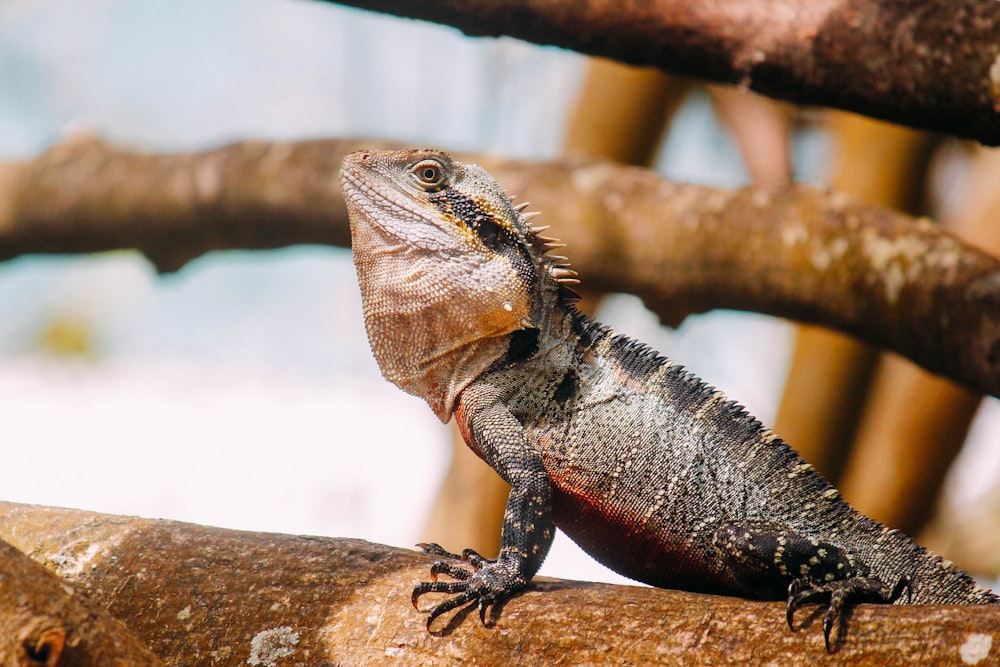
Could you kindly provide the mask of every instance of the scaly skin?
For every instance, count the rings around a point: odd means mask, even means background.
[[[804,460],[738,405],[649,348],[579,314],[572,306],[575,273],[549,251],[562,245],[540,233],[487,172],[437,151],[355,152],[344,160],[342,181],[351,221],[354,256],[363,298],[369,341],[385,377],[405,390],[425,399],[443,422],[454,416],[468,445],[511,485],[498,559],[490,561],[467,549],[468,569],[435,544],[424,548],[444,558],[432,567],[432,581],[417,585],[412,599],[431,592],[453,594],[431,610],[428,622],[463,604],[477,602],[481,614],[526,587],[547,555],[557,525],[594,557],[623,575],[657,586],[751,598],[787,600],[789,626],[796,608],[813,599],[825,600],[824,635],[828,649],[845,604],[858,601],[975,604],[1000,602],[963,572],[904,536],[858,513]]]

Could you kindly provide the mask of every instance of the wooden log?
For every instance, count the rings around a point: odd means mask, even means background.
[[[7,667],[55,667],[59,666],[90,667],[126,666],[133,667],[156,667],[164,664],[129,632],[123,624],[67,583],[7,543],[0,542],[0,665]]]
[[[785,625],[784,604],[640,587],[541,579],[490,617],[492,626],[482,626],[474,609],[461,610],[428,633],[424,615],[411,608],[412,585],[428,577],[431,556],[357,540],[232,531],[176,522],[104,515],[83,511],[0,503],[0,538],[10,541],[115,615],[171,665],[288,665],[621,664],[682,663],[687,665],[742,664],[754,665],[995,663],[1000,655],[1000,606],[908,606],[860,605],[852,609],[832,657],[825,652],[819,619],[807,609],[799,614],[796,633]]]

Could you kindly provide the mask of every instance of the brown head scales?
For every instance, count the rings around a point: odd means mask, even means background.
[[[340,173],[350,220],[354,258],[362,295],[366,327],[372,350],[384,376],[403,390],[425,399],[440,419],[448,422],[461,389],[506,355],[511,332],[532,327],[543,289],[558,289],[558,280],[572,281],[571,270],[544,257],[547,246],[561,245],[541,236],[528,223],[529,214],[522,214],[491,175],[478,166],[455,162],[448,154],[433,150],[359,151],[346,156]]]

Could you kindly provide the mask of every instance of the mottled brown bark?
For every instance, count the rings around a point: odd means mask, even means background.
[[[0,163],[0,260],[28,253],[78,253],[120,248],[138,248],[161,270],[174,270],[207,251],[231,248],[271,248],[303,243],[321,243],[349,247],[350,235],[337,175],[343,155],[353,149],[379,144],[373,141],[278,143],[245,141],[203,153],[151,155],[122,150],[84,135],[54,145],[36,159],[21,163]]]
[[[442,623],[441,633],[427,634],[423,617],[409,605],[412,584],[428,576],[429,556],[355,540],[240,532],[179,523],[101,515],[71,510],[0,504],[0,535],[33,556],[123,620],[171,665],[315,665],[592,664],[643,665],[652,663],[828,665],[819,622],[804,610],[797,620],[806,626],[793,634],[784,623],[784,605],[645,588],[552,580],[542,580],[504,606],[492,627],[482,627],[474,610]],[[988,664],[1000,655],[1000,607],[899,607],[863,605],[852,610],[835,660],[840,664],[934,664],[970,658],[965,664]]]
[[[111,667],[119,666],[152,667],[163,664],[118,621],[113,618],[95,601],[86,600],[71,586],[7,543],[0,542],[0,665],[24,667],[88,666]]]
[[[486,155],[458,155],[462,159],[476,161],[495,174],[507,190],[544,212],[539,224],[555,223],[553,231],[570,241],[569,253],[589,289],[635,293],[667,323],[676,323],[689,314],[720,307],[750,310],[833,327],[895,350],[934,372],[945,374],[982,392],[1000,395],[1000,261],[956,240],[930,222],[859,204],[848,197],[799,186],[775,189],[747,188],[731,191],[668,182],[646,170],[596,162],[533,162],[506,160]],[[211,249],[278,247],[296,243],[348,244],[349,229],[337,179],[341,157],[350,150],[388,145],[379,141],[337,140],[285,144],[243,143],[197,154],[151,156],[129,153],[99,142],[83,140],[56,147],[35,159],[0,169],[0,260],[32,252],[81,252],[136,247],[163,269],[173,269]]]
[[[744,86],[769,96],[803,104],[836,107],[899,123],[976,139],[990,145],[1000,144],[1000,3],[977,0],[814,0],[805,3],[792,0],[650,0],[642,2],[611,0],[334,0],[343,4],[447,24],[475,36],[508,35],[536,43],[555,45],[632,64],[657,66],[671,73]]]
[[[788,441],[830,481],[838,485],[847,458],[852,449],[859,419],[867,394],[867,388],[879,355],[877,350],[855,339],[822,329],[808,327],[799,330],[785,391],[774,425],[775,431]],[[830,168],[830,182],[833,188],[866,203],[890,208],[912,214],[924,208],[924,186],[927,166],[937,140],[931,135],[845,113],[833,113],[828,116],[827,125],[834,148]],[[916,495],[928,502],[937,497],[937,488],[921,488],[895,500],[900,504],[908,504]],[[920,452],[937,445],[923,440]],[[913,451],[912,458],[921,460],[920,453]],[[868,442],[869,446],[881,447],[882,443]],[[874,517],[885,522],[889,517]]]

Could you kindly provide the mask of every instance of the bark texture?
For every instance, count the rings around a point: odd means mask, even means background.
[[[1000,3],[977,0],[814,0],[806,3],[793,0],[651,0],[635,3],[611,0],[333,0],[338,3],[451,25],[472,36],[511,36],[540,44],[554,45],[631,64],[657,66],[669,72],[748,87],[763,94],[802,104],[835,107],[890,121],[978,140],[989,145],[1000,145]]]
[[[0,163],[0,261],[28,253],[81,253],[136,247],[162,271],[175,270],[208,251],[232,248],[272,248],[304,243],[319,243],[350,247],[350,232],[337,176],[342,157],[351,150],[390,144],[357,140],[295,143],[243,142],[200,153],[153,155],[124,150],[83,134],[55,145],[32,161]]]
[[[111,611],[172,665],[286,665],[621,664],[679,663],[686,664],[933,664],[965,660],[965,664],[989,664],[1000,656],[1000,607],[914,607],[863,605],[852,610],[834,659],[825,653],[819,621],[804,610],[797,621],[804,626],[793,634],[784,623],[784,605],[647,588],[551,580],[538,581],[529,591],[505,604],[492,627],[482,627],[474,610],[461,612],[431,635],[424,630],[424,616],[409,606],[412,584],[428,576],[429,556],[356,540],[241,532],[171,522],[103,515],[79,511],[0,503],[0,534]]]
[[[931,371],[944,374],[978,391],[1000,396],[1000,261],[955,239],[931,222],[860,204],[845,195],[798,186],[770,189],[750,187],[732,191],[671,183],[646,170],[588,161],[533,162],[506,160],[482,154],[457,156],[483,165],[510,191],[543,212],[538,224],[549,224],[571,244],[567,251],[589,290],[635,293],[668,324],[677,324],[687,315],[721,307],[749,310],[832,327],[895,350]],[[134,154],[90,138],[58,145],[31,161],[0,165],[0,261],[28,253],[76,253],[137,247],[162,270],[174,270],[207,251],[237,248],[275,248],[302,242],[349,246],[349,225],[337,180],[341,157],[354,149],[390,146],[389,142],[347,139],[293,143],[242,142],[202,153],[159,155]]]
[[[88,667],[154,667],[164,665],[118,621],[92,601],[87,600],[70,585],[7,543],[0,542],[0,665],[7,667],[50,667],[65,666]]]

